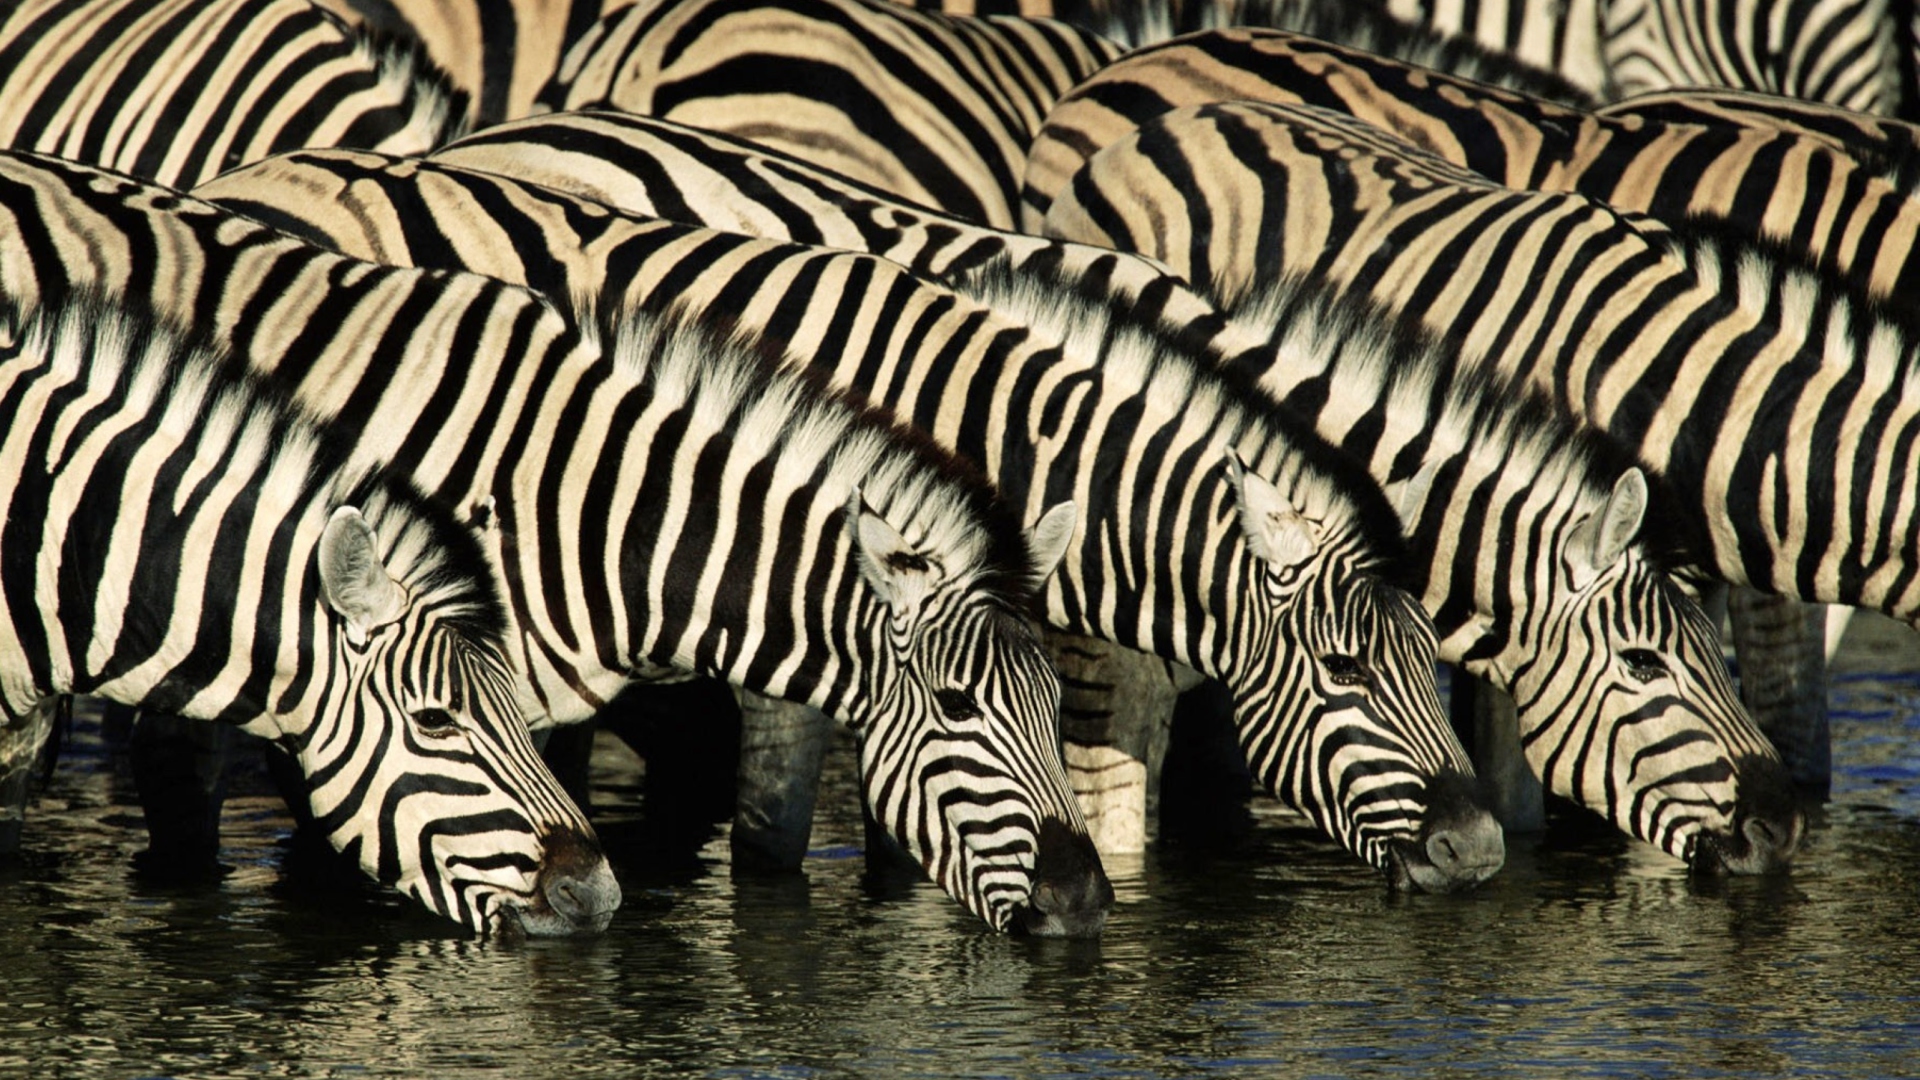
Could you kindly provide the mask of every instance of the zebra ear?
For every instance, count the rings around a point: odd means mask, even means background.
[[[1033,580],[1036,588],[1046,582],[1060,566],[1069,549],[1077,521],[1077,509],[1073,501],[1064,501],[1048,509],[1028,531],[1027,538],[1033,561]]]
[[[1315,526],[1271,483],[1248,469],[1236,450],[1229,450],[1228,472],[1236,493],[1240,522],[1250,548],[1256,556],[1276,566],[1289,567],[1304,562],[1315,554],[1319,546]]]
[[[1576,525],[1571,536],[1569,558],[1576,587],[1585,587],[1596,576],[1624,556],[1627,548],[1640,532],[1648,502],[1648,489],[1644,474],[1637,467],[1629,469],[1619,477],[1604,506],[1597,512]]]
[[[1434,458],[1424,462],[1413,477],[1407,481],[1394,502],[1396,510],[1402,522],[1413,522],[1420,508],[1425,504],[1440,466],[1440,459]]]
[[[904,537],[865,503],[862,493],[856,488],[850,499],[847,512],[850,534],[858,566],[863,577],[889,607],[899,612],[915,610],[933,583],[934,568],[925,556],[915,551]]]
[[[404,605],[404,593],[388,574],[379,554],[375,532],[356,508],[343,506],[335,510],[323,532],[318,551],[319,569],[323,593],[330,608],[347,620],[350,634],[357,637],[398,617]]]

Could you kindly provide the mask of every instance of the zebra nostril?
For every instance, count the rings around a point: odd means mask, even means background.
[[[1066,906],[1058,888],[1050,882],[1041,884],[1033,891],[1032,904],[1037,910],[1049,914],[1061,912]]]
[[[547,894],[550,905],[558,912],[577,922],[587,908],[580,895],[580,890],[577,884],[570,879],[558,881],[548,885]]]
[[[1460,858],[1458,851],[1449,834],[1442,833],[1432,836],[1428,841],[1427,846],[1428,856],[1435,865],[1442,868],[1450,869],[1458,865]]]

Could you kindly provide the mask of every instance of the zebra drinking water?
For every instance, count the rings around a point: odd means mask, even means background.
[[[242,725],[287,747],[310,783],[311,808],[327,839],[373,877],[473,931],[552,935],[604,928],[621,898],[592,830],[538,760],[514,697],[504,612],[478,538],[394,475],[351,466],[346,448],[302,412],[250,380],[241,366],[161,322],[83,294],[53,304],[9,310],[12,332],[0,356],[0,719],[13,725],[49,695],[84,693],[176,710],[204,722]]]
[[[1415,551],[1427,573],[1429,608],[1459,627],[1485,626],[1508,659],[1474,665],[1511,687],[1515,672],[1553,673],[1520,723],[1530,740],[1549,730],[1607,743],[1631,733],[1692,748],[1660,768],[1632,769],[1622,757],[1606,792],[1591,779],[1600,774],[1565,757],[1543,774],[1557,792],[1607,814],[1620,828],[1709,868],[1731,847],[1735,867],[1762,869],[1785,861],[1800,830],[1797,808],[1775,790],[1779,762],[1734,701],[1723,668],[1698,662],[1711,648],[1695,639],[1698,617],[1659,567],[1665,541],[1629,546],[1601,588],[1569,589],[1556,577],[1528,587],[1513,579],[1501,551],[1542,566],[1568,561],[1567,537],[1544,531],[1536,510],[1490,517],[1470,505],[1458,521],[1483,524],[1466,539]],[[1070,340],[1111,319],[1160,341],[1155,347],[1203,367],[1235,367],[1269,347],[1273,326],[1227,320],[1157,264],[1126,255],[986,229],[907,205],[785,157],[657,120],[598,113],[541,117],[470,136],[434,156],[563,186],[571,178],[583,192],[679,218],[746,224],[765,232],[809,230],[822,243],[872,248],[936,275],[964,295]],[[1464,383],[1442,411],[1457,439],[1439,450],[1416,441],[1408,452],[1458,455],[1500,492],[1524,489],[1541,470],[1571,478],[1550,515],[1595,516],[1630,464],[1540,408],[1527,411],[1529,427],[1502,425],[1498,407],[1471,398],[1477,389],[1498,397],[1506,391]],[[1676,682],[1627,693],[1608,665],[1564,663],[1555,650],[1583,647],[1536,629],[1587,625],[1601,636],[1588,647],[1601,654],[1644,647],[1661,656]],[[744,307],[758,294],[791,311],[803,305],[796,283],[838,280],[800,272],[778,275],[779,289],[755,289],[738,274],[754,260],[708,256],[708,279],[736,281],[725,302]],[[1305,403],[1326,421],[1328,438],[1345,440],[1351,433],[1337,423],[1385,391],[1378,371],[1362,365],[1333,405],[1324,389]],[[1318,366],[1339,359],[1347,321],[1308,318],[1293,345]],[[1696,817],[1677,813],[1659,791],[1689,784],[1695,766],[1714,772],[1708,811]],[[1390,340],[1369,354],[1449,355],[1432,342]],[[288,185],[349,198],[321,168]],[[1670,833],[1649,832],[1641,807],[1659,804],[1668,820],[1683,820]],[[1376,482],[1405,484],[1405,462],[1376,459]],[[1003,274],[986,270],[1002,261],[1033,287],[1017,290],[993,285]],[[1472,641],[1443,635],[1443,657],[1463,660]],[[1744,855],[1748,820],[1757,821],[1759,856]],[[662,277],[680,282],[693,273],[691,262]],[[810,321],[792,313],[788,323],[834,325],[824,314]],[[1191,337],[1206,342],[1198,353],[1175,343]],[[280,166],[270,161],[247,173],[264,177]],[[1407,413],[1409,425],[1434,423],[1425,413]],[[1517,457],[1502,449],[1515,441],[1531,449]],[[691,244],[662,249],[691,259]],[[1050,291],[1083,301],[1049,302]],[[1419,399],[1408,395],[1395,408],[1408,410]]]
[[[1282,414],[1242,403],[1235,390],[1114,310],[1044,312],[1044,334],[872,257],[764,241],[634,217],[555,192],[446,166],[349,152],[288,155],[205,186],[232,206],[361,255],[460,261],[559,295],[602,293],[601,304],[721,311],[786,341],[789,355],[895,408],[937,439],[980,464],[1016,504],[1071,497],[1087,514],[1046,601],[1052,625],[1148,650],[1224,679],[1236,698],[1242,745],[1257,778],[1401,886],[1446,890],[1480,881],[1504,860],[1497,828],[1470,790],[1459,749],[1438,704],[1425,616],[1401,588],[1394,514],[1364,475]],[[370,217],[347,208],[381,205]]]
[[[702,672],[822,708],[862,733],[863,784],[877,817],[945,890],[997,927],[1066,934],[1098,933],[1112,897],[1059,764],[1056,681],[1024,615],[1025,599],[1060,559],[1075,513],[1053,502],[1024,530],[974,472],[921,438],[800,373],[783,371],[751,339],[694,316],[664,315],[579,327],[532,294],[474,274],[392,269],[343,258],[178,193],[94,168],[19,153],[0,156],[0,282],[13,295],[57,296],[86,283],[130,289],[129,267],[145,269],[138,283],[229,342],[230,348],[358,440],[356,455],[393,463],[451,505],[489,505],[500,526],[492,553],[505,587],[528,714],[582,721],[635,679]]]

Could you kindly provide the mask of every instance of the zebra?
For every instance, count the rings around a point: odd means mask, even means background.
[[[1850,110],[1830,105],[1747,90],[1715,88],[1690,88],[1682,90],[1652,91],[1599,106],[1596,111],[1610,118],[1636,117],[1649,123],[1723,125],[1746,129],[1779,130],[1798,136],[1823,140],[1882,171],[1908,191],[1920,180],[1920,124],[1907,120]]]
[[[1800,2],[1784,6],[1755,2],[1727,3],[1722,0],[1609,0],[1602,16],[1603,53],[1618,96],[1683,87],[1733,87],[1816,101],[1860,112],[1893,112],[1900,102],[1900,50],[1887,0],[1850,0],[1841,4]]]
[[[1389,0],[1387,9],[1395,15],[1442,32],[1467,37],[1563,75],[1603,97],[1616,98],[1653,90],[1701,86],[1731,86],[1825,102],[1857,111],[1891,113],[1900,102],[1900,47],[1887,0],[1850,0],[1839,4],[1797,3],[1788,5],[1720,0],[1579,0],[1564,4],[1525,0],[1483,6],[1444,0]]]
[[[355,34],[336,18],[305,0],[20,0],[7,6],[0,24],[0,146],[40,152],[109,167],[173,186],[189,187],[236,165],[287,149],[320,145],[360,146],[400,153],[421,153],[468,130],[468,102],[416,49]]]
[[[1321,275],[1457,335],[1468,352],[1531,379],[1588,422],[1605,427],[1668,475],[1709,530],[1709,569],[1717,579],[1810,601],[1873,607],[1912,624],[1920,612],[1914,581],[1920,550],[1902,477],[1914,363],[1910,332],[1783,251],[1689,220],[1646,223],[1576,195],[1511,191],[1419,153],[1381,156],[1346,118],[1300,107],[1239,103],[1172,112],[1099,156],[1054,205],[1048,228],[1084,240],[1099,235],[1164,256],[1178,268],[1199,248],[1176,244],[1155,252],[1160,223],[1199,204],[1263,207],[1261,228],[1231,240],[1216,229],[1207,264],[1185,267],[1233,307],[1264,278],[1293,273]],[[1182,183],[1200,176],[1199,186],[1172,198],[1151,176],[1177,160]],[[1809,439],[1832,449],[1811,456]],[[1106,193],[1124,194],[1121,213]]]
[[[114,167],[172,184],[188,185],[237,164],[290,147],[345,144],[419,153],[468,129],[468,98],[454,92],[417,50],[360,36],[305,0],[31,0],[0,5],[0,146],[33,149]],[[156,805],[141,783],[151,847],[138,861],[176,876],[217,868],[217,802],[170,811]],[[133,758],[140,777],[162,730],[179,743],[205,744],[207,729],[149,710],[142,718]],[[223,731],[222,746],[239,738]]]
[[[1059,101],[1035,140],[1024,185],[1025,226],[1038,231],[1056,195],[1094,154],[1154,117],[1180,107],[1237,99],[1320,106],[1352,116],[1411,145],[1512,188],[1571,192],[1662,219],[1702,215],[1799,248],[1865,290],[1884,295],[1920,287],[1920,264],[1907,257],[1920,230],[1920,199],[1913,184],[1823,137],[1756,121],[1743,123],[1699,113],[1683,121],[1612,109],[1597,113],[1574,110],[1284,33],[1243,29],[1193,35],[1168,45],[1139,51],[1104,69]]]
[[[619,6],[616,0],[468,0],[452,4],[443,0],[313,0],[347,22],[386,37],[415,40],[439,69],[473,102],[473,126],[477,129],[535,113],[535,97],[556,72],[562,53],[604,14]]]
[[[360,456],[406,470],[432,495],[459,507],[483,507],[499,526],[491,552],[505,586],[525,712],[562,723],[586,719],[629,682],[699,672],[822,708],[861,734],[863,787],[877,817],[945,890],[997,928],[1070,935],[1098,933],[1113,897],[1059,764],[1056,681],[1024,613],[1025,598],[1055,566],[1074,530],[1075,510],[1057,500],[1024,530],[973,470],[891,420],[779,365],[749,338],[687,315],[578,323],[527,291],[473,274],[390,269],[343,258],[169,190],[87,166],[15,152],[0,156],[0,288],[29,301],[83,287],[150,289],[323,416]]]
[[[1789,243],[1870,295],[1891,295],[1920,286],[1920,261],[1909,258],[1920,229],[1920,206],[1910,169],[1884,166],[1883,145],[1861,155],[1866,137],[1843,141],[1848,132],[1885,132],[1903,125],[1780,98],[1720,92],[1718,106],[1687,108],[1691,95],[1668,94],[1659,119],[1629,105],[1581,113],[1341,50],[1292,35],[1245,29],[1198,36],[1134,54],[1102,71],[1061,101],[1036,140],[1026,184],[1026,209],[1044,208],[1088,157],[1149,118],[1172,108],[1234,98],[1324,104],[1510,187],[1579,192],[1597,200],[1660,217],[1705,216],[1756,237]],[[1797,602],[1736,589],[1729,614],[1744,671],[1743,692],[1770,733],[1813,750],[1793,756],[1797,778],[1814,788],[1826,785],[1824,663],[1850,609],[1805,613]],[[1790,125],[1772,117],[1785,111],[1803,119]],[[1796,620],[1808,629],[1788,632]]]
[[[1579,107],[1589,107],[1612,97],[1595,51],[1590,73],[1573,70],[1568,57],[1525,58],[1512,44],[1435,30],[1375,3],[1327,2],[1323,0],[1207,0],[1197,3],[1124,3],[1036,0],[970,2],[966,0],[917,0],[913,7],[952,14],[1011,15],[1057,19],[1124,46],[1129,53],[1195,33],[1240,26],[1285,30],[1407,63],[1440,70],[1465,79]]]
[[[1498,827],[1474,799],[1470,772],[1438,702],[1427,617],[1398,584],[1401,552],[1394,513],[1362,473],[1277,411],[1253,407],[1160,342],[1090,309],[1067,345],[874,258],[632,218],[552,192],[442,166],[360,153],[309,152],[283,156],[205,186],[201,193],[290,229],[306,221],[309,235],[350,253],[397,259],[491,258],[481,269],[561,295],[601,292],[603,305],[721,310],[786,342],[788,357],[897,410],[938,441],[978,463],[1014,503],[1071,497],[1087,517],[1045,599],[1050,625],[1167,657],[1221,679],[1234,691],[1243,747],[1258,779],[1402,888],[1452,889],[1484,880],[1505,858]],[[316,196],[313,182],[379,210],[366,219]]]
[[[913,199],[993,225],[1012,226],[1016,184],[1032,136],[1054,99],[1119,54],[1119,47],[1078,29],[1046,20],[949,17],[922,13],[882,0],[803,0],[771,6],[748,0],[669,0],[632,6],[608,16],[573,45],[539,103],[551,110],[606,107],[670,118],[790,150]]]
[[[1512,0],[1502,4],[1467,3],[1462,0],[1388,0],[1383,4],[1317,0],[1209,0],[1160,4],[1020,0],[1021,14],[1054,16],[1140,48],[1192,31],[1243,25],[1290,30],[1485,80],[1475,71],[1432,61],[1448,54],[1473,56],[1472,49],[1550,74],[1596,99],[1611,100],[1649,91],[1702,86],[1735,87],[1819,101],[1858,111],[1892,113],[1902,104],[1905,35],[1898,32],[1888,0],[1779,4],[1717,0]],[[1424,57],[1378,45],[1410,33],[1444,44]],[[999,10],[1004,3],[921,0],[917,6],[945,9]]]
[[[393,472],[360,468],[311,416],[253,380],[227,355],[152,315],[82,290],[59,302],[7,308],[9,333],[0,361],[0,701],[0,719],[12,727],[51,696],[85,692],[124,702],[155,702],[206,722],[238,725],[285,745],[310,783],[311,808],[329,841],[371,876],[473,932],[563,935],[604,929],[621,897],[592,829],[538,760],[513,693],[506,618],[478,537]]]
[[[1208,342],[1202,363],[1220,366],[1233,356],[1268,346],[1271,331],[1220,320],[1218,311],[1188,295],[1183,282],[1152,263],[1113,252],[997,232],[889,200],[884,195],[767,151],[652,119],[601,113],[538,117],[470,136],[436,152],[432,159],[558,185],[573,184],[580,193],[618,205],[717,226],[767,232],[806,230],[811,242],[874,250],[991,304],[1001,298],[973,290],[971,276],[996,262],[1009,262],[1022,277],[1078,282],[1077,289],[1106,287],[1132,323]],[[1675,662],[1667,664],[1687,686],[1686,694],[1663,699],[1660,725],[1674,740],[1714,745],[1728,731],[1718,755],[1723,762],[1747,757],[1746,746],[1761,739],[1728,698],[1725,672]],[[1497,590],[1516,585],[1496,575],[1486,585],[1461,583],[1460,603],[1473,607],[1477,588],[1494,592],[1483,611],[1486,621],[1514,633],[1510,648],[1525,649],[1534,630],[1523,630],[1533,618],[1550,619],[1555,605],[1610,604],[1652,573],[1632,553],[1614,594],[1536,599],[1524,592],[1501,595]],[[1785,843],[1785,851],[1745,865],[1765,866],[1789,856],[1800,828],[1795,811],[1766,796],[1779,765],[1755,761],[1742,778],[1763,831]],[[1670,657],[1700,651],[1684,637],[1669,648],[1669,627],[1689,624],[1677,615],[1656,612],[1658,621],[1642,631]],[[1635,716],[1625,705],[1617,713],[1585,712],[1568,723],[1586,732],[1610,732]],[[1576,709],[1598,709],[1605,696],[1597,683],[1559,687]],[[1487,549],[1525,549],[1540,540],[1513,532],[1485,537]],[[1548,777],[1562,794],[1582,800],[1581,785],[1569,774]],[[1658,789],[1666,774],[1645,774],[1622,782],[1645,793]],[[1524,719],[1531,728],[1546,722],[1559,703],[1542,697],[1536,713]],[[303,180],[308,191],[334,191],[323,170]],[[1594,476],[1586,485],[1589,496],[1610,491],[1613,480]],[[1667,849],[1685,858],[1689,840],[1676,836]],[[1601,680],[1609,673],[1584,669],[1569,678]],[[1704,828],[1742,831],[1720,816]],[[1498,529],[1519,530],[1518,520],[1491,523]],[[1735,805],[1722,791],[1716,800],[1723,807]],[[1615,821],[1638,837],[1631,820]],[[1593,506],[1577,504],[1571,512],[1590,513]],[[270,173],[274,166],[265,162],[253,172]],[[1064,326],[1092,316],[1075,313]],[[1497,454],[1485,467],[1499,468]],[[1777,846],[1763,834],[1762,847]]]

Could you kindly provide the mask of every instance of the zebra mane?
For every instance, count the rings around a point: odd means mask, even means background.
[[[494,587],[492,569],[474,533],[427,499],[410,480],[387,469],[351,464],[352,445],[324,437],[324,422],[275,387],[260,380],[221,344],[155,313],[140,301],[80,288],[53,303],[5,313],[15,332],[11,351],[44,356],[50,365],[66,368],[95,392],[138,402],[167,429],[219,461],[259,463],[262,496],[311,521],[314,536],[337,506],[356,505],[381,538],[387,569],[418,598],[427,599],[447,614],[446,621],[468,637],[499,643],[507,632],[506,610]],[[49,449],[57,455],[66,443],[63,439]]]
[[[1156,401],[1179,402],[1186,415],[1207,419],[1225,436],[1247,448],[1247,435],[1258,426],[1269,436],[1249,460],[1254,469],[1292,495],[1314,517],[1337,530],[1352,530],[1368,552],[1363,567],[1397,586],[1411,583],[1411,564],[1399,516],[1363,464],[1322,438],[1312,425],[1292,411],[1270,400],[1243,376],[1208,363],[1191,341],[1141,312],[1140,306],[1060,266],[1031,263],[1017,269],[1003,252],[958,275],[954,287],[1078,356],[1098,356],[1101,369],[1129,373]]]
[[[469,133],[473,125],[471,95],[456,85],[451,75],[431,58],[424,44],[412,35],[382,28],[377,22],[354,27],[322,7],[317,10],[334,20],[352,43],[354,54],[370,64],[380,85],[393,88],[413,108],[408,127],[423,134],[429,147],[438,148]]]
[[[1759,304],[1774,296],[1793,301],[1780,303],[1780,311],[1801,331],[1811,326],[1813,316],[1826,318],[1856,341],[1862,333],[1885,338],[1873,354],[1880,357],[1890,350],[1907,367],[1920,368],[1913,354],[1920,335],[1920,314],[1854,287],[1837,271],[1803,249],[1770,236],[1760,236],[1715,217],[1689,215],[1670,223],[1666,233],[1646,237],[1672,257],[1688,263],[1703,279],[1719,282],[1745,303]]]
[[[1590,110],[1600,103],[1594,96],[1557,73],[1487,47],[1467,37],[1442,33],[1398,18],[1369,3],[1314,0],[1201,0],[1195,29],[1218,29],[1241,26],[1284,30],[1568,106]]]
[[[730,432],[736,444],[782,468],[827,476],[826,482],[848,494],[857,488],[866,504],[924,553],[933,556],[962,588],[984,591],[1015,610],[1024,610],[1037,593],[1032,554],[1019,519],[975,466],[857,394],[836,388],[805,364],[789,363],[763,336],[745,330],[726,317],[674,303],[662,309],[622,309],[621,305],[575,296],[576,320],[616,364],[631,372],[656,395],[695,403],[710,426]]]
[[[1426,410],[1425,436],[1406,444],[1391,469],[1394,480],[1412,479],[1428,449],[1438,445],[1527,474],[1511,482],[1578,487],[1583,505],[1598,506],[1608,498],[1615,480],[1630,467],[1641,466],[1649,485],[1649,503],[1637,545],[1653,565],[1675,571],[1706,565],[1706,528],[1691,515],[1667,511],[1678,499],[1662,474],[1641,465],[1631,450],[1600,431],[1574,421],[1522,376],[1503,375],[1495,362],[1469,360],[1456,340],[1431,334],[1415,318],[1392,310],[1317,277],[1289,276],[1255,283],[1232,315],[1266,330],[1285,363],[1322,373],[1323,392],[1336,401],[1341,393],[1360,395],[1362,401],[1395,400]],[[1265,366],[1275,361],[1268,355],[1245,361]]]

